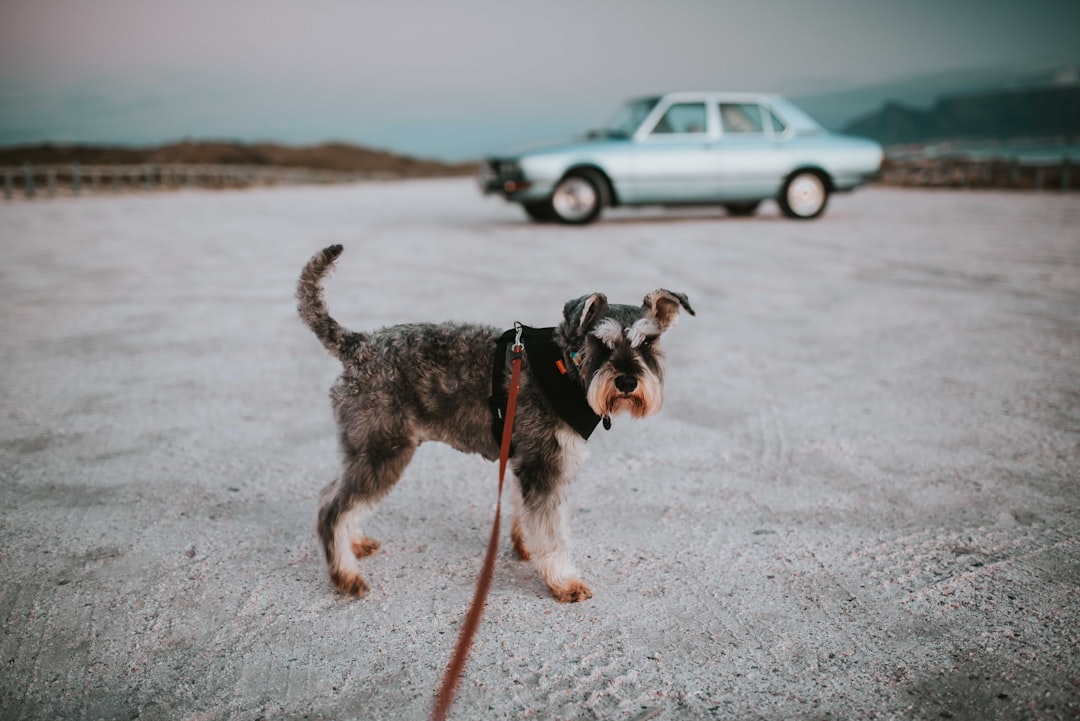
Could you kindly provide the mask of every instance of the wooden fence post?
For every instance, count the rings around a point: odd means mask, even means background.
[[[26,199],[36,199],[42,191],[46,197],[61,197],[112,192],[173,190],[183,188],[235,189],[295,184],[302,185],[354,182],[361,177],[394,177],[377,174],[363,175],[342,172],[223,164],[207,165],[163,164],[91,165],[84,166],[76,160],[69,163],[36,165],[30,162],[9,166],[0,165],[0,181],[3,185],[3,197],[9,199],[25,194]],[[901,164],[887,171],[886,182],[908,186],[938,186],[947,183],[944,166],[940,164],[922,165]],[[970,182],[979,182],[979,176],[974,174],[964,178]],[[1050,183],[1055,185],[1056,179],[1051,176]]]
[[[32,199],[35,195],[34,178],[33,170],[30,163],[25,163],[23,167],[24,171],[24,191],[28,199]]]

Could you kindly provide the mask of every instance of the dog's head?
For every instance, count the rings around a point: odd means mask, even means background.
[[[659,289],[647,295],[641,306],[609,304],[604,293],[595,293],[569,301],[564,308],[564,319],[557,332],[557,338],[575,367],[586,389],[588,403],[596,414],[606,417],[625,411],[637,419],[656,413],[662,405],[663,372],[662,355],[658,342],[662,334],[677,323],[680,309],[695,315],[685,294]]]

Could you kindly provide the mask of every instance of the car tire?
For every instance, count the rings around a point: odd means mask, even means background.
[[[608,201],[607,182],[598,172],[582,169],[567,174],[555,187],[549,206],[555,219],[564,224],[581,225],[590,223],[597,219]]]
[[[778,200],[782,212],[785,217],[803,220],[807,220],[819,217],[825,210],[829,197],[829,186],[825,177],[820,172],[809,170],[803,170],[795,173],[789,177],[782,190]]]
[[[550,201],[535,201],[533,202],[526,202],[522,204],[524,211],[531,220],[542,223],[550,222],[556,219],[553,209],[551,205]]]
[[[754,215],[760,206],[760,201],[730,203],[723,205],[729,215],[737,217],[744,217]]]

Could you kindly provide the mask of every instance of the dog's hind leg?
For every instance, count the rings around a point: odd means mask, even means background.
[[[320,506],[318,520],[318,531],[326,556],[332,583],[340,592],[358,596],[362,596],[369,590],[369,586],[360,573],[356,552],[353,547],[350,529],[357,526],[359,522],[371,509],[371,504],[364,503],[362,498],[343,492],[339,485],[335,484],[333,495]]]
[[[360,533],[359,524],[396,482],[414,453],[416,445],[409,443],[380,443],[368,442],[362,452],[346,448],[346,461],[341,479],[325,492],[320,504],[318,523],[318,532],[325,551],[332,583],[342,593],[363,596],[370,587],[360,573],[358,558],[373,554],[379,547],[379,542]]]

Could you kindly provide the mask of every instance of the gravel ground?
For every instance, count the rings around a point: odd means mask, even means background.
[[[333,592],[313,533],[317,492],[337,471],[335,435],[327,394],[338,368],[296,316],[292,291],[300,268],[315,250],[338,241],[347,247],[326,293],[333,314],[354,329],[422,319],[553,325],[566,299],[600,289],[615,302],[635,302],[657,286],[686,292],[698,312],[664,337],[668,356],[666,406],[658,416],[597,431],[570,499],[576,559],[596,596],[583,604],[558,605],[529,566],[515,561],[505,538],[487,611],[451,717],[458,719],[1076,719],[1080,712],[1080,203],[1078,195],[868,189],[835,198],[823,220],[787,222],[770,206],[754,219],[727,218],[722,211],[618,211],[588,229],[526,224],[518,208],[480,197],[467,179],[312,188],[95,197],[0,203],[0,718],[14,719],[424,719],[472,592],[493,514],[496,466],[433,444],[424,447],[368,526],[384,549],[364,563],[372,593],[354,601]]]

